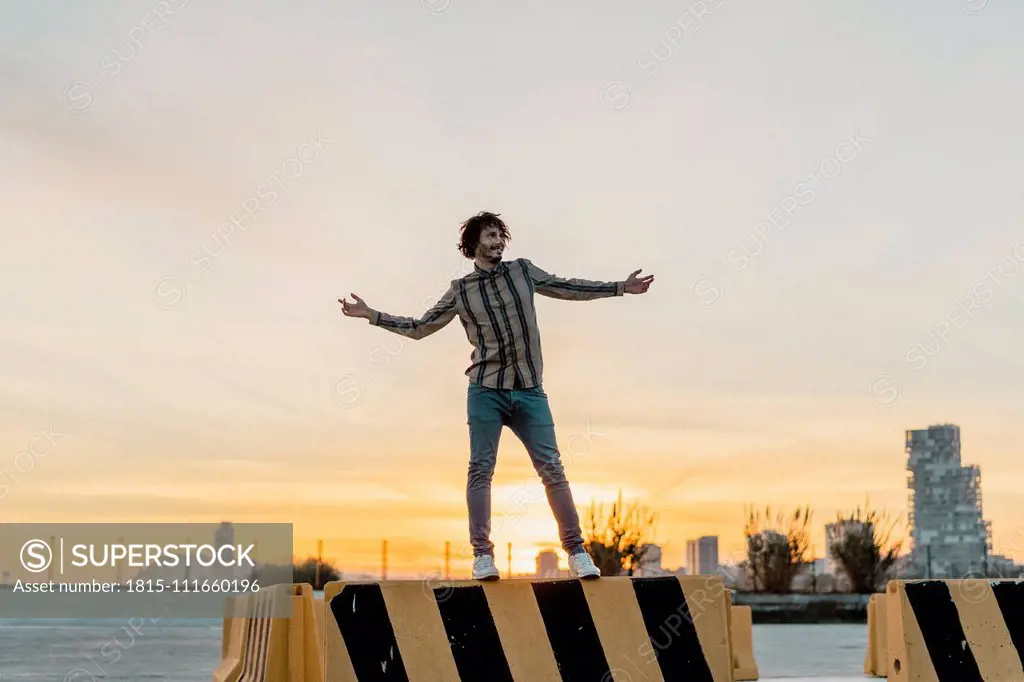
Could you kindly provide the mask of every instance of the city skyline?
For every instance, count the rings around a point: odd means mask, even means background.
[[[999,546],[1011,548],[1008,553],[994,551],[991,521],[986,521],[981,502],[981,469],[977,464],[961,465],[960,427],[955,424],[940,423],[905,430],[906,469],[913,474],[907,481],[910,492],[906,511],[893,515],[868,504],[844,511],[858,518],[865,518],[869,514],[881,514],[875,519],[884,525],[876,529],[885,549],[898,543],[901,547],[899,555],[907,567],[923,575],[967,576],[982,570],[1016,570],[1004,562],[1024,564],[1016,557],[1024,541],[1024,528],[1016,528],[1018,537],[1011,537]],[[823,573],[834,574],[839,569],[830,551],[831,542],[840,542],[852,525],[859,532],[873,524],[865,521],[831,519],[823,524],[811,523],[808,562],[821,566]],[[693,565],[702,573],[716,573],[719,566],[734,566],[747,558],[743,550],[734,550],[724,563],[719,561],[719,536],[708,535],[685,540],[685,553],[674,572],[693,574]],[[543,577],[557,576],[566,573],[558,568],[563,562],[564,552],[553,544],[542,543],[534,558],[536,575]],[[649,536],[646,541],[653,549],[653,555],[641,561],[640,568],[647,566],[662,570],[664,547]],[[983,545],[973,546],[955,533],[974,529],[972,523],[984,529]],[[514,552],[510,543],[502,543],[507,550],[506,564],[521,568],[522,560],[510,558]],[[915,475],[934,469],[939,474],[915,484]],[[946,470],[947,464],[956,464],[964,476]],[[790,509],[775,509],[784,523]],[[951,520],[948,530],[940,523],[948,513]],[[922,524],[920,510],[926,508],[930,514]],[[964,528],[951,522],[966,519],[970,522]],[[529,571],[513,570],[514,575],[531,575]],[[928,507],[923,506],[924,495],[915,493],[927,492]],[[962,498],[965,487],[970,490],[970,498]],[[825,542],[816,542],[819,531]],[[506,520],[502,518],[497,521],[499,528]],[[450,563],[449,555],[446,559],[446,573]],[[929,559],[922,563],[925,550]],[[785,532],[784,524],[776,529]],[[950,564],[949,556],[957,558]]]
[[[482,209],[500,213],[513,232],[506,259],[524,257],[558,276],[620,281],[638,267],[658,280],[645,296],[585,302],[537,300],[545,357],[545,383],[573,496],[584,520],[590,501],[639,500],[660,515],[655,538],[669,564],[684,564],[686,539],[718,535],[722,562],[741,550],[745,507],[815,510],[811,543],[824,555],[824,524],[860,505],[907,517],[905,429],[952,422],[962,427],[964,461],[981,467],[994,552],[1024,561],[1020,342],[1024,337],[1024,199],[1018,189],[1024,96],[1009,84],[1024,65],[1018,33],[1024,7],[1003,3],[973,14],[956,2],[775,7],[703,2],[698,9],[654,0],[641,12],[612,2],[521,7],[452,3],[288,7],[255,0],[243,21],[222,6],[179,0],[91,7],[41,0],[12,8],[0,39],[0,188],[5,208],[0,268],[10,284],[0,291],[0,522],[292,522],[297,552],[313,554],[318,539],[355,566],[378,567],[382,539],[389,539],[392,572],[437,571],[446,540],[457,562],[466,543],[466,370],[471,348],[455,323],[423,341],[408,341],[340,314],[337,299],[356,291],[374,309],[418,317],[472,264],[455,251],[459,223]],[[540,549],[557,546],[557,529],[525,450],[508,434],[502,436],[492,494],[497,547],[513,542],[513,568],[529,572]]]
[[[967,576],[983,570],[1016,575],[1014,550],[1020,550],[1017,538],[1009,538],[1010,553],[993,552],[991,521],[986,521],[981,502],[981,474],[979,465],[961,463],[960,428],[957,424],[940,423],[905,430],[906,467],[912,473],[907,482],[910,492],[905,526],[899,523],[905,514],[892,515],[869,505],[848,511],[857,519],[866,519],[868,515],[881,513],[875,520],[883,525],[867,532],[877,532],[883,543],[881,550],[900,544],[901,571],[911,570],[922,575]],[[663,568],[664,548],[649,537],[647,543],[652,551],[638,565],[642,575],[646,571],[688,574],[718,572],[720,566],[733,567],[747,558],[743,552],[734,551],[726,562],[720,564],[718,555],[719,537],[715,535],[685,540],[685,557],[675,569]],[[835,575],[842,570],[832,556],[830,547],[833,542],[840,542],[852,526],[857,533],[872,528],[873,522],[848,519],[827,521],[820,529],[825,541],[818,546],[813,540],[818,531],[810,530],[809,563],[821,568],[821,573]],[[562,567],[564,552],[556,546],[546,546],[534,555],[536,569],[533,573],[516,570],[510,573],[516,576],[558,577],[568,574]],[[983,529],[984,539],[973,545],[956,533],[974,532],[975,525]],[[506,573],[521,561],[512,561],[513,547],[507,543]],[[446,575],[450,570],[450,543],[446,543]],[[915,483],[915,477],[934,470],[930,478]],[[784,521],[788,510],[776,510]],[[921,522],[923,508],[928,510],[928,516]],[[951,521],[948,528],[943,524],[948,514]],[[1018,529],[1019,537],[1024,541],[1024,529]],[[960,469],[948,470],[953,463]],[[965,518],[969,525],[961,526]],[[922,562],[926,550],[928,559]]]

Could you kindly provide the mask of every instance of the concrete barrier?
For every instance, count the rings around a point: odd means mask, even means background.
[[[778,594],[746,592],[736,592],[733,604],[752,607],[754,624],[780,623],[784,624],[865,623],[867,617],[866,610],[870,595],[864,594],[821,593],[815,594],[803,593]]]
[[[214,682],[237,682],[240,673],[245,650],[246,629],[244,624],[251,607],[248,596],[226,598],[225,603],[225,614],[223,619],[222,640],[222,651],[221,662],[214,674]]]
[[[887,673],[889,682],[1019,682],[1024,679],[1024,580],[919,580],[890,582],[887,589],[887,642],[889,650]]]
[[[886,593],[871,594],[867,609],[868,623],[868,641],[865,654],[864,673],[871,676],[880,677],[887,677],[889,653],[887,642],[887,628],[888,598]]]
[[[733,679],[737,681],[759,680],[759,672],[756,662],[753,649],[752,610],[750,606],[738,606],[732,605],[730,609],[730,626],[731,646],[733,665]]]
[[[478,680],[518,682],[560,682],[567,679],[600,682],[657,682],[687,680],[694,682],[733,682],[733,663],[730,651],[729,608],[725,589],[718,575],[644,578],[608,577],[596,581],[519,579],[496,581],[329,583],[324,588],[325,615],[323,631],[325,682],[365,682],[369,680],[407,680],[418,682]]]
[[[225,605],[224,630],[222,637],[222,659],[213,676],[213,682],[323,682],[323,660],[319,643],[322,638],[316,623],[314,599],[311,586],[307,584],[269,586],[253,594],[227,599]]]

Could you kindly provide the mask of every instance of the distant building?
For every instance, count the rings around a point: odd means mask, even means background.
[[[956,578],[984,570],[992,551],[991,525],[983,518],[980,469],[977,465],[964,466],[961,462],[960,427],[950,424],[941,424],[918,430],[908,430],[905,434],[905,449],[907,456],[908,479],[913,568],[915,574],[940,578]]]
[[[983,569],[985,577],[998,578],[1017,578],[1024,577],[1024,566],[1017,565],[1013,560],[1002,555],[992,555],[987,558],[987,564]]]
[[[214,534],[214,540],[213,545],[219,549],[225,546],[234,547],[236,544],[233,523],[229,521],[223,521],[219,525]],[[238,579],[249,577],[248,574],[252,571],[251,567],[242,566],[228,567],[219,566],[214,568],[211,572],[217,576]],[[259,560],[257,556],[251,554],[250,559],[255,563]]]
[[[644,556],[634,574],[640,576],[651,576],[662,575],[668,572],[662,568],[662,550],[660,546],[656,544],[648,544],[644,546]]]
[[[559,559],[556,552],[552,550],[545,550],[538,553],[536,557],[536,577],[541,578],[556,578],[561,577],[561,572],[559,566]]]
[[[232,522],[221,522],[214,535],[214,546],[218,548],[225,546],[230,546],[234,545],[234,531]]]
[[[736,565],[720,565],[719,572],[722,578],[724,586],[730,589],[744,591],[752,588],[749,572],[744,566]]]
[[[687,570],[690,575],[701,575],[716,574],[719,568],[718,553],[718,536],[704,536],[695,540],[687,541],[687,558],[686,562]]]

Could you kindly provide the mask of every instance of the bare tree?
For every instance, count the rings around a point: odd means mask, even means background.
[[[808,526],[812,514],[809,507],[799,509],[787,520],[780,512],[772,522],[770,507],[766,507],[763,513],[750,510],[744,532],[747,548],[747,569],[750,574],[752,587],[756,591],[779,593],[789,592],[793,580],[805,562],[810,545]]]
[[[617,502],[613,503],[607,516],[604,512],[604,502],[597,506],[592,500],[587,526],[587,538],[585,542],[585,548],[601,571],[603,575],[632,575],[648,551],[649,538],[653,537],[653,531],[657,516],[634,502],[628,506],[623,505],[621,490]]]
[[[846,515],[838,512],[836,522],[840,530],[837,538],[830,542],[828,550],[849,581],[851,592],[863,594],[880,591],[889,578],[898,559],[902,541],[890,545],[890,538],[898,520],[890,520],[887,513],[863,510],[858,506],[854,512]]]
[[[328,582],[341,580],[341,573],[332,563],[325,561],[320,564],[318,577],[317,572],[317,557],[310,556],[295,564],[293,570],[293,582],[298,583],[308,583],[312,585],[314,590],[322,590]]]

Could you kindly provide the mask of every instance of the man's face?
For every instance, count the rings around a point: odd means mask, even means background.
[[[476,252],[477,257],[490,262],[496,263],[501,260],[504,248],[504,244],[498,227],[488,227],[481,231],[480,237]]]

